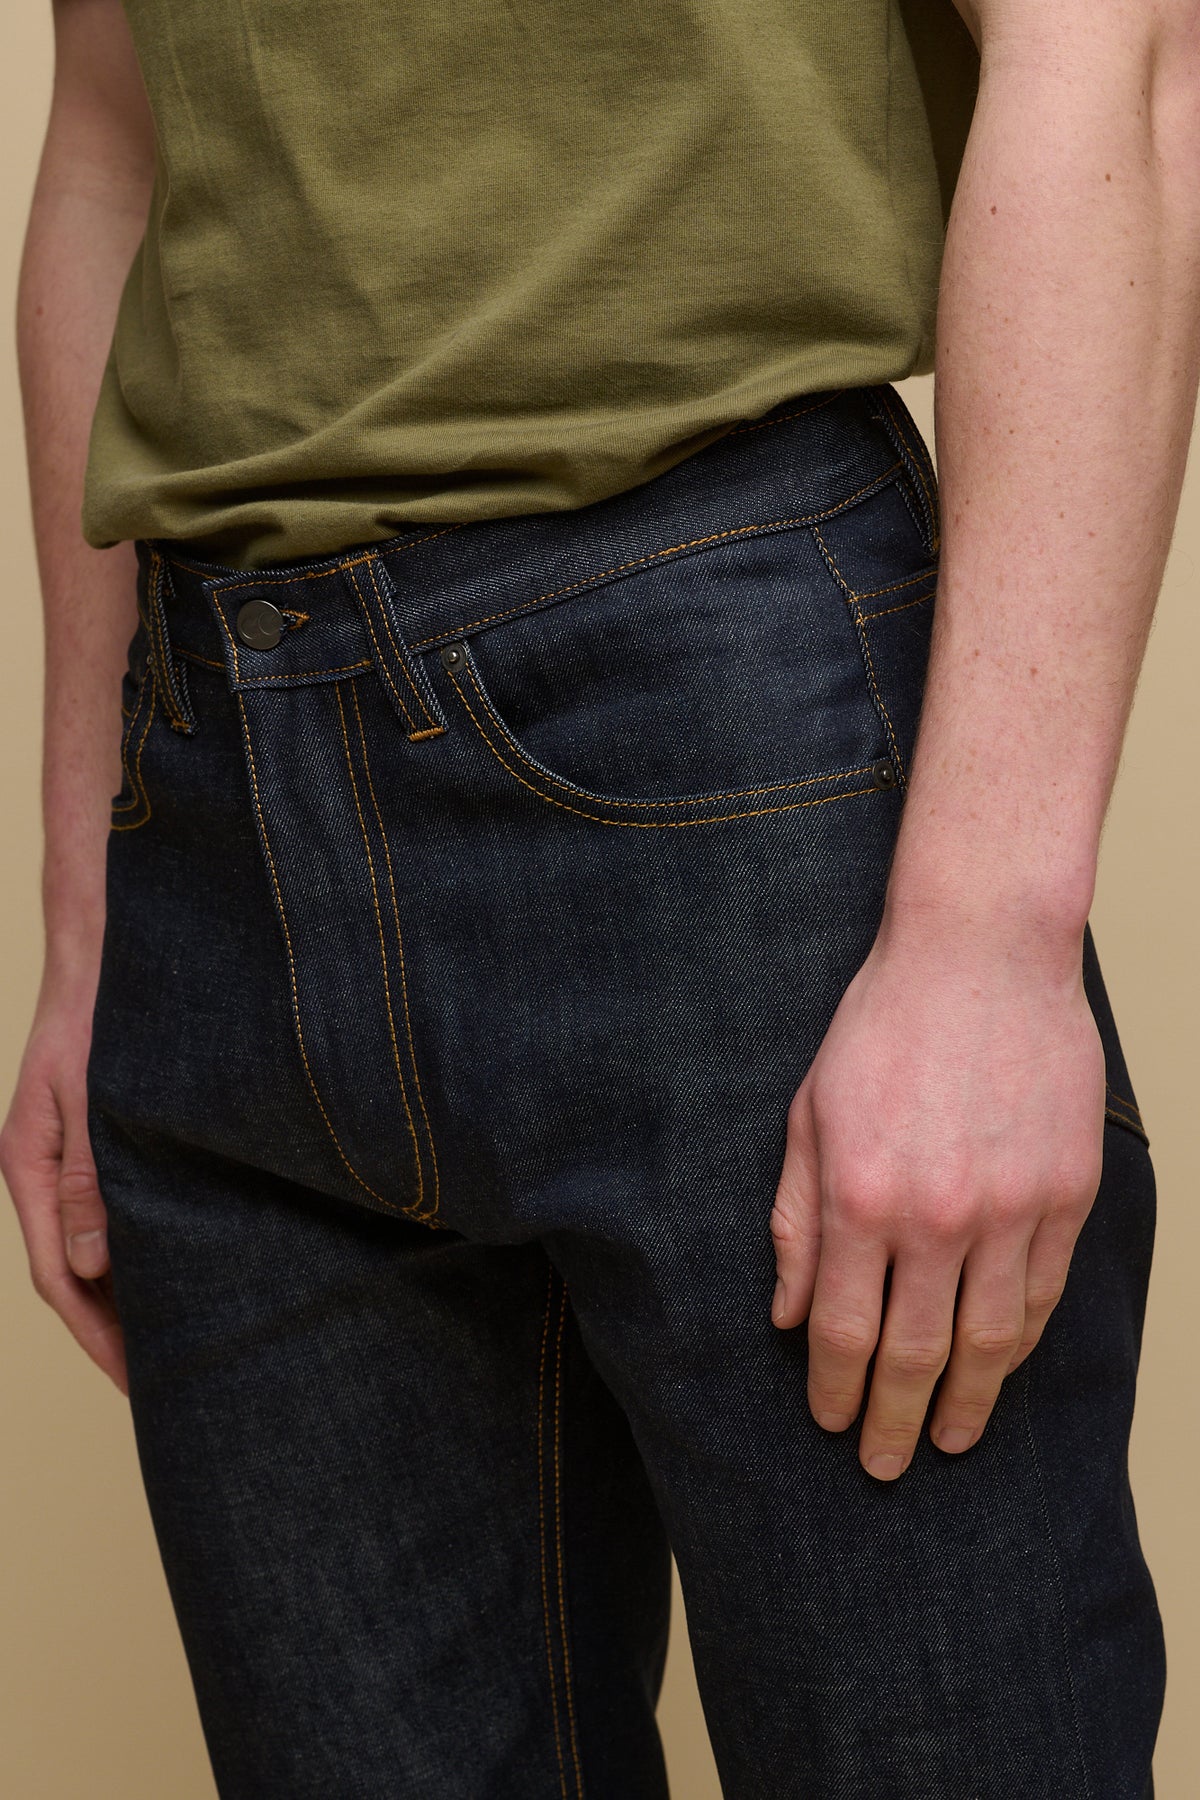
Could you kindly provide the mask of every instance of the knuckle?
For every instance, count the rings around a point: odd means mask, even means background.
[[[1103,1141],[1066,1155],[1053,1171],[1052,1186],[1052,1210],[1072,1218],[1081,1212],[1085,1217],[1096,1195],[1102,1173]]]
[[[865,1322],[843,1317],[815,1317],[810,1325],[810,1339],[814,1348],[824,1356],[842,1360],[865,1360],[870,1354],[875,1344],[875,1333]]]
[[[960,1342],[974,1355],[988,1360],[1009,1357],[1019,1344],[1021,1336],[1021,1324],[1015,1321],[988,1322],[968,1321],[960,1329]]]
[[[864,1436],[869,1442],[870,1451],[881,1450],[886,1453],[905,1452],[913,1445],[920,1432],[921,1418],[894,1417],[884,1420],[873,1421]]]
[[[799,1219],[785,1198],[781,1195],[776,1200],[772,1208],[770,1219],[770,1231],[776,1245],[782,1248],[796,1246],[806,1234]]]
[[[897,1189],[894,1181],[886,1170],[860,1167],[854,1170],[852,1179],[839,1180],[831,1195],[832,1209],[840,1221],[854,1230],[869,1233],[883,1220],[889,1217],[895,1206]]]
[[[921,1221],[920,1242],[925,1246],[930,1246],[939,1252],[951,1249],[962,1244],[969,1233],[972,1220],[963,1207],[962,1202],[958,1200],[941,1204],[934,1203]]]
[[[994,1396],[968,1390],[957,1390],[943,1397],[941,1425],[965,1424],[975,1428],[989,1416],[994,1405]]]
[[[857,1414],[861,1401],[860,1388],[815,1381],[810,1384],[808,1397],[811,1410],[818,1414],[837,1414],[852,1418]]]
[[[1029,1285],[1026,1296],[1027,1310],[1036,1313],[1049,1313],[1056,1307],[1063,1295],[1066,1283],[1064,1278],[1058,1279],[1050,1279],[1034,1281]]]
[[[935,1378],[946,1365],[950,1347],[948,1342],[930,1341],[886,1345],[879,1360],[887,1373],[900,1380],[922,1380]]]
[[[94,1171],[89,1163],[77,1162],[63,1165],[60,1170],[57,1186],[59,1202],[62,1206],[74,1209],[86,1207],[100,1209],[101,1203]]]

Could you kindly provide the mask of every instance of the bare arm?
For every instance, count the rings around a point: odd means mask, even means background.
[[[45,612],[46,672],[43,783],[45,828],[44,897],[46,956],[38,1008],[0,1148],[0,1161],[18,1208],[36,1289],[52,1304],[93,1358],[123,1386],[123,1354],[107,1287],[104,1217],[87,1140],[84,1079],[104,917],[104,863],[110,799],[118,787],[119,679],[135,619],[133,546],[97,552],[81,538],[80,513],[88,431],[123,283],[144,227],[153,171],[154,133],[120,0],[55,0],[56,71],[51,112],[28,225],[18,296],[18,343],[35,532]]]
[[[919,735],[879,940],[844,999],[793,1107],[775,1220],[780,1279],[776,1323],[810,1322],[810,1405],[833,1430],[846,1427],[861,1404],[868,1356],[878,1350],[859,1453],[885,1479],[907,1467],[937,1377],[946,1370],[930,1427],[941,1448],[961,1451],[980,1436],[1003,1379],[1040,1339],[1099,1183],[1104,1103],[1103,1054],[1081,985],[1081,942],[1094,884],[1100,834],[1179,501],[1200,369],[1200,3],[1182,0],[961,0],[982,52],[980,94],[949,226],[939,305],[935,404],[943,526],[936,623]],[[894,1271],[885,1317],[881,1289],[889,1261]]]

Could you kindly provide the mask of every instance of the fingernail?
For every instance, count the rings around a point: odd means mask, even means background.
[[[892,1480],[902,1473],[906,1465],[905,1458],[897,1454],[875,1453],[869,1458],[866,1466],[871,1475],[882,1480]]]
[[[939,1448],[947,1453],[953,1454],[963,1452],[971,1446],[973,1434],[969,1428],[961,1427],[946,1427],[940,1431],[935,1440]]]
[[[844,1430],[852,1423],[850,1415],[837,1413],[819,1413],[815,1415],[818,1424],[824,1429],[833,1432],[839,1432]]]
[[[778,1323],[783,1316],[786,1308],[786,1288],[782,1278],[778,1278],[775,1287],[771,1310],[772,1321]]]
[[[68,1259],[73,1271],[81,1277],[93,1277],[102,1273],[107,1265],[106,1234],[103,1229],[95,1229],[70,1235],[67,1243]]]

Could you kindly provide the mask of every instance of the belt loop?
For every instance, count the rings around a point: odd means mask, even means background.
[[[150,642],[150,659],[157,677],[163,706],[172,729],[187,735],[193,735],[197,724],[183,664],[171,652],[165,596],[173,592],[169,569],[161,553],[150,545],[150,565],[147,584],[147,616],[145,622]]]
[[[423,667],[403,642],[398,617],[395,593],[388,572],[378,555],[373,553],[344,566],[368,631],[374,663],[394,708],[403,723],[409,739],[415,741],[439,735],[447,729],[447,721]]]

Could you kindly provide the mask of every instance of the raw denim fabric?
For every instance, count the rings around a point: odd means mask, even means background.
[[[1126,1455],[1154,1225],[1154,1170],[1089,932],[1083,972],[1109,1063],[1103,1182],[1042,1343],[1006,1384],[981,1443],[957,1458],[922,1442],[900,1481],[879,1485],[858,1465],[855,1433],[824,1434],[805,1404],[806,1333],[773,1327],[770,1216],[790,1101],[876,931],[912,753],[936,596],[939,506],[927,450],[894,388],[876,385],[800,395],[639,488],[582,510],[429,530],[264,572],[223,568],[161,543],[139,545],[142,616],[126,679],[125,780],[110,835],[109,914],[90,1074],[92,1117],[145,1486],[223,1800],[662,1800],[667,1787],[654,1718],[668,1628],[668,1546],[678,1559],[704,1709],[729,1800],[1144,1800],[1162,1694],[1163,1638],[1127,1483]],[[255,601],[276,609],[278,643],[253,648]]]

